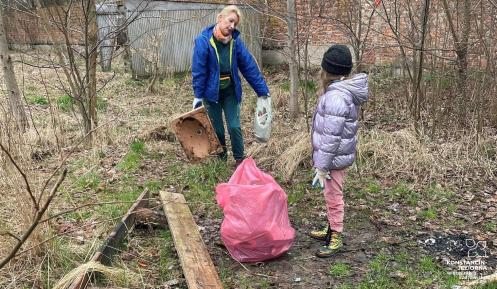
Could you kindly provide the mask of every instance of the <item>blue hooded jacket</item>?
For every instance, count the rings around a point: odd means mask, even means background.
[[[220,70],[218,57],[213,38],[213,30],[215,25],[211,25],[204,30],[195,40],[192,62],[192,81],[195,97],[207,100],[211,102],[218,102],[219,96],[219,86]],[[230,43],[230,52],[231,72],[237,100],[241,103],[242,95],[242,89],[241,80],[237,70],[239,70],[257,94],[259,96],[269,95],[269,90],[256,62],[248,50],[239,36],[240,32],[236,30],[233,33],[233,38]]]

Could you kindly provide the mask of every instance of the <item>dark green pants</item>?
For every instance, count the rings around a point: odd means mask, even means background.
[[[227,155],[224,124],[223,121],[223,110],[226,121],[228,132],[230,136],[232,148],[233,156],[235,160],[244,159],[244,147],[240,119],[240,105],[234,96],[229,96],[227,97],[220,97],[218,103],[208,101],[204,100],[203,103],[207,111],[217,136],[223,148],[224,152],[220,157],[225,160],[227,159]]]

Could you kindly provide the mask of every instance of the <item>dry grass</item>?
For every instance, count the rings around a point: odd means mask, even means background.
[[[488,149],[497,147],[497,139],[494,135],[488,134],[481,137],[480,145],[475,145],[475,136],[463,136],[457,141],[439,144],[429,141],[424,141],[417,137],[412,129],[403,129],[392,133],[374,129],[369,131],[361,131],[359,145],[359,157],[361,161],[361,169],[365,174],[379,176],[383,179],[397,179],[410,180],[418,184],[427,184],[433,182],[450,185],[461,188],[468,184],[468,181],[481,179],[490,181],[495,180],[494,170],[497,165],[496,160],[485,156]]]
[[[247,154],[253,156],[257,161],[258,165],[264,168],[275,171],[278,175],[282,176],[285,181],[289,181],[299,166],[305,162],[310,160],[311,152],[308,132],[304,131],[290,135],[292,136],[281,137],[273,135],[267,143],[256,143],[249,147]]]
[[[168,125],[172,115],[181,113],[188,110],[192,97],[190,85],[191,81],[188,77],[164,81],[158,85],[159,93],[154,95],[144,93],[145,86],[129,83],[130,74],[118,73],[114,79],[98,95],[108,102],[107,110],[99,113],[99,124],[106,124],[96,131],[93,149],[89,150],[82,144],[68,161],[84,160],[85,166],[76,168],[70,173],[81,176],[94,169],[86,166],[99,164],[98,153],[104,151],[112,145],[126,152],[130,142],[151,128]],[[51,115],[47,105],[30,105],[32,118],[34,123],[26,133],[16,135],[11,127],[6,127],[5,114],[0,114],[0,140],[12,142],[11,151],[27,174],[34,191],[38,192],[40,185],[60,162],[61,155],[65,155],[74,148],[81,134],[80,120],[72,114],[55,108]],[[36,248],[24,254],[0,272],[0,288],[19,288],[31,282],[44,282],[47,277],[53,278],[60,275],[61,271],[47,273],[41,266],[53,266],[54,259],[58,253],[47,249],[53,247],[53,242],[61,238],[56,238],[42,246],[34,246],[40,242],[55,236],[48,226],[39,226],[23,248]],[[33,210],[30,200],[24,189],[22,178],[6,160],[4,154],[0,154],[0,188],[4,193],[0,202],[0,232],[9,232],[20,235],[31,222]],[[26,90],[54,101],[64,93],[50,85],[46,91],[40,80],[57,79],[53,70],[45,69],[39,73],[36,69],[25,71],[24,85]],[[69,199],[62,202],[56,199],[50,211],[56,212],[78,205],[72,197],[72,193],[81,193],[75,186],[79,179],[66,180],[63,186],[68,193]],[[0,234],[0,259],[7,255],[15,242],[14,238]],[[112,73],[98,73],[99,84],[112,77]],[[113,226],[115,219],[100,226],[97,231],[105,231]],[[31,157],[37,153],[46,154],[40,161]],[[6,101],[2,101],[1,111],[6,112]],[[160,112],[164,117],[155,117]],[[94,250],[87,252],[91,256]],[[96,239],[99,234],[94,231]],[[16,67],[19,76],[21,71]]]
[[[439,144],[415,135],[414,131],[410,129],[404,129],[392,132],[374,129],[368,131],[360,130],[358,151],[359,165],[362,174],[386,179],[409,180],[419,185],[425,185],[435,182],[457,188],[461,188],[478,179],[491,181],[496,179],[495,170],[497,163],[496,159],[488,156],[490,154],[495,155],[495,147],[497,147],[497,137],[490,132],[480,136],[480,143],[475,146],[475,136],[471,135],[463,136],[456,141]],[[248,149],[248,154],[254,156],[261,167],[275,171],[287,182],[300,166],[311,163],[311,148],[310,137],[302,123],[297,131],[286,129],[281,130],[278,125],[272,124],[277,127],[269,142],[261,144],[257,143],[251,145]]]
[[[22,176],[8,157],[6,153],[0,150],[0,187],[3,193],[0,202],[0,244],[0,258],[3,259],[18,241],[12,236],[20,237],[33,221],[35,209]],[[39,195],[40,174],[36,174],[36,169],[33,169],[31,155],[41,147],[49,147],[49,141],[45,142],[46,146],[39,144],[39,142],[47,137],[32,138],[35,130],[31,127],[25,133],[15,133],[11,122],[6,121],[7,118],[5,114],[0,117],[0,135],[3,136],[0,140],[14,159],[18,167],[25,173],[30,186],[30,190],[36,199]],[[44,226],[40,226],[35,229],[25,245],[29,247],[38,243],[44,238],[45,232],[48,228]],[[24,258],[29,259],[32,257],[38,256],[43,249],[42,247],[37,247]]]
[[[71,271],[57,282],[53,289],[63,289],[70,288],[73,283],[79,279],[82,274],[90,273],[99,273],[105,276],[108,281],[113,285],[119,286],[124,284],[127,286],[133,286],[138,287],[138,284],[135,282],[140,279],[132,273],[128,271],[122,269],[109,267],[97,262],[91,261],[79,266]]]
[[[284,174],[284,178],[286,181],[290,180],[292,176],[297,169],[299,165],[301,165],[306,161],[310,161],[311,155],[312,150],[310,144],[310,135],[307,131],[303,131],[293,135],[296,141],[288,146],[278,158],[275,163],[277,170],[280,174]]]

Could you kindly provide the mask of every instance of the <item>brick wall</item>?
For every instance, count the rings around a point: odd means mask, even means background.
[[[316,4],[309,6],[308,0],[297,0],[296,7],[297,18],[299,23],[298,31],[300,46],[304,43],[308,32],[309,34],[309,40],[308,44],[313,47],[323,47],[323,49],[335,43],[351,44],[350,34],[344,23],[354,25],[358,23],[350,20],[352,0],[324,1],[312,1]],[[287,8],[286,1],[269,0],[269,9],[273,14],[277,14],[279,17],[272,16],[268,17],[269,28],[266,34],[263,44],[264,49],[280,49],[286,46],[287,40],[287,32],[286,23],[280,18],[285,16]],[[392,62],[398,57],[399,52],[389,37],[383,37],[379,34],[370,33],[369,39],[363,57],[363,62],[369,64],[380,62]],[[383,33],[391,33],[386,25],[379,25],[378,19],[373,17],[371,22],[373,26],[382,30]],[[369,20],[371,9],[363,8],[363,21],[366,26]],[[381,42],[383,46],[389,47],[394,46],[394,48],[385,48],[379,49],[375,42]]]
[[[82,36],[81,27],[83,27],[83,13],[81,7],[76,5],[71,8],[71,13],[66,24],[64,19],[58,16],[65,16],[64,10],[60,7],[54,6],[47,8],[40,8],[34,11],[24,11],[9,9],[8,8],[4,16],[4,21],[7,38],[10,44],[33,45],[60,43],[64,42],[64,37],[62,33],[63,27],[69,27],[69,37],[72,44],[84,44]],[[45,14],[50,20],[46,26],[39,16]]]
[[[373,7],[367,3],[372,1],[344,0],[331,1],[325,0],[312,1],[313,6],[309,6],[309,0],[296,0],[296,11],[299,22],[299,33],[301,46],[306,34],[306,30],[310,31],[309,42],[310,46],[328,46],[335,43],[351,44],[351,34],[346,26],[356,27],[358,21],[356,17],[350,18],[351,14],[357,15],[358,9],[362,9],[363,33],[370,23],[370,29],[364,50],[363,59],[364,64],[376,64],[399,63],[401,55],[399,45],[386,19],[388,15],[393,26],[397,26],[400,33],[400,42],[407,56],[411,57],[413,53],[413,45],[419,41],[420,18],[424,0],[395,1],[398,9],[394,8],[394,1],[385,1],[372,15]],[[484,54],[489,52],[482,44],[477,34],[486,35],[486,46],[491,48],[491,53],[495,58],[497,51],[493,48],[496,44],[497,8],[484,0],[479,4],[481,7],[472,6],[476,15],[472,15],[470,41],[469,55],[470,63],[474,66],[480,66],[487,63]],[[443,60],[449,58],[454,59],[453,42],[448,26],[447,18],[439,0],[432,1],[425,47],[429,50],[425,55],[427,63],[439,61],[454,65],[454,62]],[[280,17],[271,16],[267,21],[270,27],[265,36],[263,47],[267,49],[276,49],[285,47],[287,39],[286,23],[281,18],[286,16],[286,1],[269,0],[269,11]],[[455,1],[449,1],[450,8],[454,19],[460,19],[461,15],[457,13]],[[483,19],[481,24],[476,24],[475,19]],[[246,0],[255,3],[260,3],[260,0]],[[357,3],[363,3],[361,7],[357,7]],[[480,27],[478,34],[476,28]]]

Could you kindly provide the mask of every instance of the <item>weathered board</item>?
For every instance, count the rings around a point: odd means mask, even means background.
[[[162,191],[160,195],[164,210],[167,220],[183,270],[189,289],[223,288],[222,284],[212,261],[199,232],[190,210],[183,195],[179,194]]]

